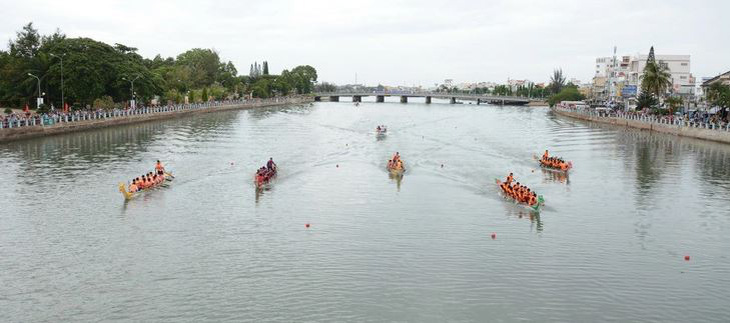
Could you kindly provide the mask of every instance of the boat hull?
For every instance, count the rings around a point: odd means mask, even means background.
[[[122,194],[125,200],[130,200],[146,192],[162,187],[167,182],[172,180],[173,176],[170,172],[163,173],[164,179],[161,183],[151,187],[141,190],[134,192],[129,192],[125,183],[119,183],[119,190]]]

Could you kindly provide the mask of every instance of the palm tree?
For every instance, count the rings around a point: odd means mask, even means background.
[[[666,93],[667,89],[671,87],[672,85],[671,75],[667,67],[654,61],[647,61],[647,65],[645,66],[641,80],[641,88],[643,92],[647,92],[654,95],[659,98]]]
[[[560,67],[559,69],[555,69],[553,74],[551,78],[551,81],[550,86],[555,94],[559,93],[562,88],[565,84],[565,78],[563,75],[562,69]]]
[[[673,96],[666,99],[666,102],[669,106],[669,113],[672,114],[676,108],[680,108],[683,103],[683,99],[677,96]]]

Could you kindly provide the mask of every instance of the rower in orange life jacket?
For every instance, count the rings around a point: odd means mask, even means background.
[[[545,150],[545,153],[543,155],[543,159],[545,160],[549,157],[548,150]]]
[[[155,167],[155,169],[158,175],[163,175],[164,173],[164,167],[161,163],[160,160],[157,160]]]
[[[136,192],[138,189],[136,182],[136,178],[135,180],[134,178],[129,186],[129,192],[132,193]]]
[[[514,179],[513,177],[513,173],[509,173],[508,177],[506,178],[505,183],[509,185]]]

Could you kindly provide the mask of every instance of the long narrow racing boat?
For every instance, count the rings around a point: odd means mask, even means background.
[[[261,170],[256,172],[253,178],[254,183],[257,189],[260,189],[264,187],[272,181],[276,176],[278,172],[277,167],[275,167],[271,170]]]
[[[530,209],[534,211],[539,211],[539,210],[545,202],[543,196],[541,195],[537,195],[537,200],[535,204],[534,205],[530,205],[526,203],[519,201],[505,192],[505,190],[502,186],[503,182],[499,179],[495,179],[495,181],[503,196],[511,200],[515,203],[521,206],[523,206]]]
[[[391,175],[396,176],[402,176],[406,170],[404,161],[403,163],[402,161],[402,168],[398,168],[389,166],[387,168]]]
[[[563,162],[558,165],[554,165],[536,155],[533,155],[533,158],[539,162],[540,166],[546,169],[563,172],[568,172],[573,166],[572,162],[570,161]]]
[[[138,190],[134,192],[129,192],[126,183],[119,183],[119,190],[123,195],[124,199],[128,201],[140,195],[145,192],[149,191],[154,190],[161,187],[166,187],[168,181],[172,181],[174,177],[170,172],[163,172],[164,180],[158,184],[144,189]]]

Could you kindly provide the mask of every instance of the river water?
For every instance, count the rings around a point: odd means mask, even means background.
[[[547,108],[459,104],[339,103],[225,112],[0,144],[0,322],[121,320],[126,321],[522,321],[729,321],[730,306],[730,146],[573,120],[551,114]],[[158,158],[177,176],[169,186],[124,203],[116,185],[150,170]],[[546,206],[538,215],[502,199],[493,181],[510,173],[545,197]],[[547,148],[575,164],[568,178],[538,168],[532,156]],[[269,189],[257,193],[251,174],[271,156],[280,166],[280,175]],[[386,160],[398,150],[409,168],[402,180],[391,179],[385,169]],[[390,132],[383,138],[375,138],[375,125],[386,124]]]

